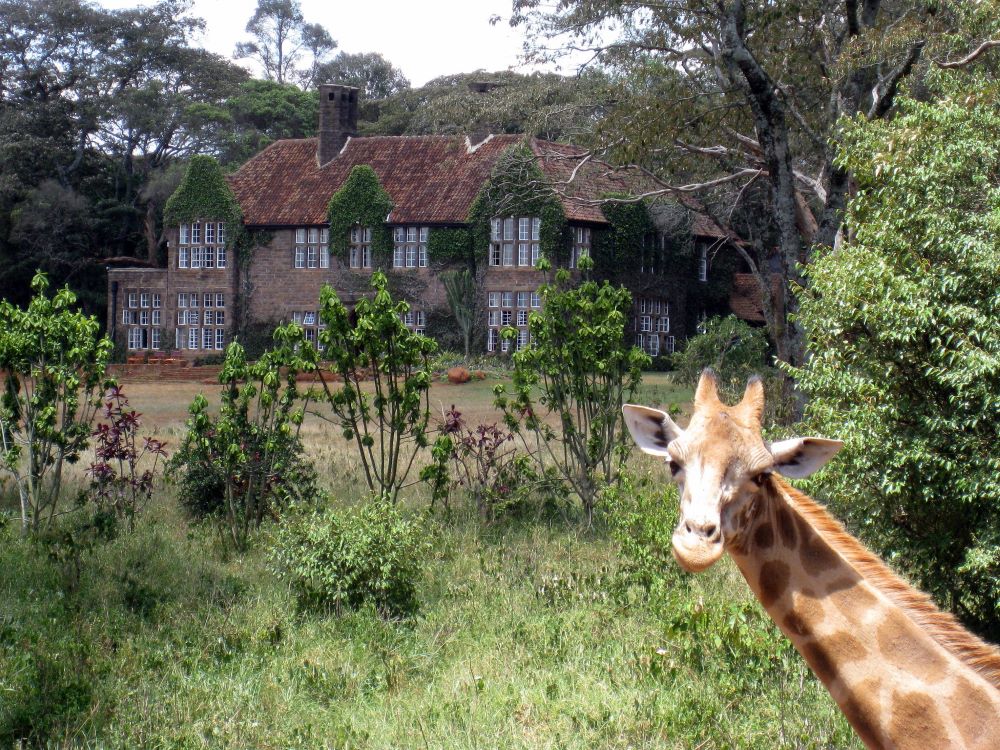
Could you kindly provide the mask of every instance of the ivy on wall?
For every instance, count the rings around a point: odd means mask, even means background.
[[[622,269],[637,269],[642,261],[641,255],[648,238],[657,230],[644,201],[625,203],[610,200],[602,204],[601,210],[610,225],[608,229],[597,231],[592,236],[592,256],[594,260],[596,274],[604,276],[612,276]],[[606,196],[610,198],[627,196]]]
[[[217,161],[212,156],[196,155],[191,157],[179,186],[169,198],[164,209],[164,223],[170,227],[205,219],[226,222],[227,247],[233,248],[242,233],[243,221],[242,210]]]
[[[462,227],[430,227],[427,246],[428,259],[430,263],[445,265],[462,263],[474,268],[474,261],[472,247],[472,234],[469,229]]]
[[[382,186],[374,169],[366,165],[359,165],[354,167],[344,185],[331,197],[327,211],[329,226],[329,246],[332,254],[347,262],[351,227],[358,225],[370,228],[372,233],[372,259],[374,268],[388,269],[392,266],[393,243],[391,231],[386,221],[393,208],[391,198]]]
[[[509,148],[498,160],[490,176],[470,208],[469,221],[474,261],[477,266],[487,264],[491,235],[491,219],[503,217],[537,217],[541,219],[540,243],[542,255],[556,266],[567,264],[569,252],[569,236],[565,212],[555,193],[550,189],[534,155],[524,144]]]

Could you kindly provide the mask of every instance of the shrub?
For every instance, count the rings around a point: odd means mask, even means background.
[[[703,333],[688,339],[683,349],[672,356],[672,364],[682,382],[694,386],[705,367],[715,371],[720,386],[728,390],[738,389],[740,396],[748,378],[765,370],[768,365],[769,344],[763,329],[753,327],[733,315],[708,319]]]
[[[0,371],[4,371],[6,381],[0,409],[0,466],[12,475],[19,494],[23,532],[36,531],[51,523],[61,494],[64,465],[76,462],[89,441],[92,421],[100,405],[106,381],[105,373],[112,349],[110,339],[98,337],[100,327],[96,319],[71,310],[77,298],[66,286],[51,298],[47,297],[48,279],[38,272],[30,285],[35,294],[26,311],[0,300]]]
[[[430,482],[434,499],[443,501],[447,510],[448,485],[466,488],[481,519],[485,521],[495,520],[498,516],[524,505],[532,488],[537,484],[539,479],[529,456],[519,451],[515,442],[515,434],[502,425],[494,423],[482,423],[474,428],[468,426],[453,404],[444,416],[445,420],[441,427],[441,435],[432,448],[432,462],[421,472],[421,478]]]
[[[1000,419],[1000,296],[1000,188],[1000,90],[973,75],[938,71],[930,81],[934,102],[900,101],[900,115],[887,122],[852,121],[845,131],[843,166],[857,176],[860,190],[849,206],[850,239],[835,252],[822,253],[810,268],[810,288],[801,301],[800,315],[811,356],[800,369],[790,370],[809,399],[806,415],[812,429],[846,440],[836,470],[822,473],[816,487],[867,541],[988,639],[1000,639]]]
[[[320,374],[322,393],[346,439],[354,440],[369,489],[395,502],[419,451],[427,445],[426,431],[429,419],[430,358],[438,350],[435,342],[408,329],[400,318],[410,309],[406,302],[394,302],[389,292],[386,275],[376,271],[372,277],[373,299],[361,299],[350,312],[329,285],[322,290],[320,317],[326,328],[319,334],[322,353],[331,363],[331,367],[340,377],[339,386]],[[361,383],[371,378],[371,391]]]
[[[219,377],[222,388],[219,417],[209,415],[207,400],[200,393],[191,404],[187,433],[171,464],[178,477],[180,502],[193,514],[213,517],[219,524],[225,540],[239,550],[246,549],[250,535],[269,516],[275,516],[292,501],[314,500],[317,490],[312,465],[305,459],[298,435],[308,400],[297,388],[297,373],[315,367],[315,352],[305,341],[302,326],[289,325],[274,332],[279,345],[262,356],[256,363],[247,363],[243,348],[235,341],[227,347],[225,363]]]
[[[90,497],[95,502],[98,512],[108,513],[118,522],[124,521],[128,529],[132,531],[136,515],[150,500],[159,459],[167,455],[162,442],[154,438],[144,437],[141,448],[137,447],[137,435],[141,415],[133,409],[129,409],[129,401],[120,387],[113,386],[105,393],[103,416],[108,421],[99,423],[93,434],[95,441],[95,458],[87,472],[91,478]],[[140,472],[139,463],[149,456],[153,462]]]
[[[303,608],[340,613],[344,609],[354,610],[370,603],[385,617],[401,617],[413,614],[418,609],[417,586],[422,570],[422,559],[428,547],[422,526],[403,516],[384,496],[359,508],[338,510],[304,511],[292,517],[278,529],[271,555],[272,564],[277,575],[289,583]]]
[[[554,283],[541,286],[543,309],[529,315],[530,345],[514,354],[513,395],[508,396],[503,386],[497,386],[496,406],[503,411],[508,428],[521,439],[543,474],[552,465],[581,498],[589,524],[601,485],[613,481],[631,446],[623,427],[621,406],[639,384],[642,370],[649,366],[650,358],[637,348],[625,344],[625,325],[633,303],[629,290],[589,281],[576,288],[568,287],[569,273],[560,269]],[[549,426],[549,417],[560,425],[558,433]],[[504,336],[517,335],[513,329],[506,329]]]

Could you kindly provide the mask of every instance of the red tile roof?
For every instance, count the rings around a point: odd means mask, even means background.
[[[748,322],[755,323],[764,323],[762,296],[760,288],[754,275],[750,273],[735,273],[733,277],[733,285],[731,289],[729,302],[732,312],[738,317]],[[771,295],[778,295],[782,293],[782,282],[780,274],[771,274]]]
[[[355,165],[370,165],[395,205],[387,220],[392,223],[464,224],[472,204],[501,154],[525,138],[520,135],[493,135],[471,149],[465,136],[384,136],[351,138],[339,155],[320,168],[316,159],[317,139],[287,139],[271,144],[228,178],[243,210],[245,224],[258,226],[317,225],[326,223],[326,209],[331,196],[341,187]],[[598,200],[608,193],[644,192],[662,186],[648,173],[635,167],[617,168],[596,160],[583,160],[587,152],[572,146],[534,139],[529,142],[545,175],[556,186],[569,220],[606,224]],[[708,236],[722,236],[722,231],[696,212],[695,233]]]

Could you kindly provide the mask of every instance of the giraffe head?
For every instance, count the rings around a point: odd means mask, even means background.
[[[693,414],[686,430],[678,427],[667,413],[646,407],[625,404],[623,409],[626,425],[641,450],[649,454],[665,457],[680,493],[680,518],[673,535],[673,554],[683,568],[691,572],[703,571],[718,560],[726,548],[738,544],[752,518],[768,474],[775,472],[794,478],[806,477],[822,467],[844,445],[840,441],[809,437],[766,443],[761,436],[761,421],[764,405],[764,389],[759,377],[750,379],[740,404],[728,407],[719,400],[715,375],[710,369],[702,373],[695,395]]]

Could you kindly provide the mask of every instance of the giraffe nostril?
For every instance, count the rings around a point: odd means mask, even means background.
[[[704,530],[706,537],[710,540],[714,540],[717,536],[718,527],[714,525],[708,525]]]
[[[684,524],[685,530],[689,533],[693,533],[693,530],[691,526],[689,521],[685,520]]]

